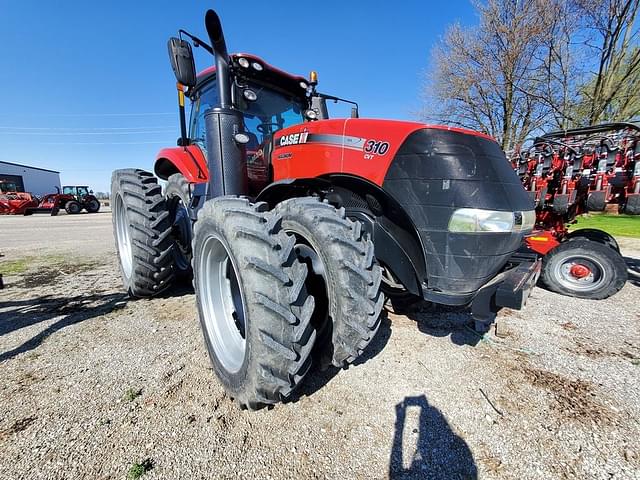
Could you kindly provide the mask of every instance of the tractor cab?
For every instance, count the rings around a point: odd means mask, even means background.
[[[0,181],[0,193],[11,193],[20,191],[18,188],[17,184],[15,182],[5,181]]]
[[[245,54],[234,54],[230,56],[233,78],[231,102],[242,115],[242,136],[238,138],[244,144],[249,188],[250,193],[256,194],[270,182],[269,161],[274,135],[279,130],[303,123],[307,118],[309,107],[308,93],[309,83],[304,77],[291,75],[271,66],[256,56]],[[206,139],[205,116],[210,109],[218,105],[220,101],[215,67],[204,70],[198,75],[195,86],[187,90],[186,94],[191,102],[191,108],[188,131],[188,144],[199,146],[206,158],[207,150]]]
[[[79,200],[88,195],[93,193],[93,191],[89,190],[88,186],[63,186],[63,191],[61,192],[65,195],[70,195],[74,197]]]

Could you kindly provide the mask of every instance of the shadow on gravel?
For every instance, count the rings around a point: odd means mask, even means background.
[[[303,383],[298,390],[293,393],[287,402],[295,402],[306,396],[310,396],[322,388],[339,373],[341,369],[333,366],[331,366],[325,370],[321,370],[316,367],[312,367],[313,371],[312,375],[307,375]],[[380,320],[380,326],[376,335],[360,356],[353,362],[354,366],[360,365],[373,358],[381,352],[388,342],[391,335],[391,323],[384,310]]]
[[[14,331],[59,317],[59,319],[47,327],[35,336],[16,348],[0,354],[0,362],[7,360],[37,347],[50,335],[68,326],[79,323],[88,319],[106,314],[118,308],[124,307],[128,300],[128,296],[122,293],[108,294],[79,295],[74,297],[60,298],[49,296],[37,297],[29,300],[2,302],[2,308],[14,308],[7,311],[0,312],[0,335],[4,335]]]
[[[389,477],[393,479],[450,479],[455,478],[478,479],[477,467],[471,451],[466,442],[452,430],[447,421],[440,411],[429,404],[425,395],[405,397],[402,403],[396,405],[396,415],[394,436],[389,466]]]
[[[629,257],[623,257],[627,265],[629,277],[628,278],[628,283],[640,288],[640,259]]]
[[[424,301],[423,301],[404,307],[399,307],[394,310],[399,315],[403,315],[410,319],[415,321],[420,332],[431,336],[440,337],[450,336],[452,342],[457,345],[465,345],[474,346],[479,343],[481,336],[474,332],[474,321],[469,308],[440,305]]]

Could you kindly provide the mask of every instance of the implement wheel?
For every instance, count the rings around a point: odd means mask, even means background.
[[[627,279],[627,269],[624,259],[615,249],[602,243],[584,238],[575,238],[561,244],[543,257],[543,267],[540,279],[543,285],[552,291],[565,295],[579,298],[596,299],[605,299],[617,293],[624,285]]]
[[[171,225],[168,219],[169,213],[156,178],[150,172],[134,169],[125,169],[113,171],[111,190],[113,228],[122,277],[125,288],[131,297],[150,297],[163,291],[170,286],[174,278],[172,253],[174,245],[170,236]]]
[[[298,386],[311,365],[311,352],[317,335],[311,321],[315,300],[308,295],[305,286],[307,267],[297,259],[293,249],[295,239],[281,231],[279,215],[266,211],[267,204],[251,204],[247,199],[234,197],[219,197],[205,203],[198,216],[194,231],[193,252],[194,283],[200,320],[206,344],[216,374],[227,391],[243,407],[254,409],[283,400]]]
[[[323,364],[331,363],[335,366],[342,367],[352,362],[360,355],[376,334],[380,323],[380,315],[384,302],[384,295],[380,292],[381,269],[375,260],[373,244],[368,235],[363,231],[359,222],[354,222],[346,218],[344,208],[338,209],[313,197],[289,199],[277,205],[273,210],[282,216],[282,228],[296,238],[296,254],[309,266],[310,274],[307,286],[316,299],[317,308],[313,318],[323,343],[319,347]]]

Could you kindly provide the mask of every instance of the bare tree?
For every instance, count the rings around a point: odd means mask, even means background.
[[[530,132],[542,126],[548,117],[550,108],[544,97],[544,72],[541,61],[543,44],[549,29],[549,18],[543,1],[499,0],[490,0],[485,4],[476,4],[480,17],[480,26],[465,30],[457,24],[449,28],[441,42],[433,50],[434,69],[430,79],[428,102],[423,116],[431,120],[477,129],[495,137],[505,150],[523,142]]]
[[[582,102],[577,113],[582,116],[583,123],[593,124],[608,120],[624,120],[640,114],[640,99],[637,86],[640,79],[640,49],[638,49],[638,32],[635,22],[640,4],[640,0],[577,0],[577,4],[592,34],[585,40],[584,45],[592,51],[597,60],[592,77],[580,90]]]
[[[456,24],[450,27],[443,38],[433,50],[433,68],[426,87],[426,101],[423,117],[429,120],[477,129],[494,136],[505,150],[521,144],[525,138],[544,129],[556,128],[564,129],[587,124],[624,120],[640,115],[640,51],[635,21],[640,4],[640,0],[489,0],[475,5],[480,17],[479,26],[466,30]]]

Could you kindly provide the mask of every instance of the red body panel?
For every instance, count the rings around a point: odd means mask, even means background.
[[[209,181],[209,176],[206,158],[198,145],[190,145],[186,147],[177,147],[165,148],[159,151],[156,158],[156,167],[162,162],[168,161],[172,164],[184,175],[188,182],[193,183],[203,183]]]
[[[276,133],[272,158],[274,181],[295,178],[310,178],[333,173],[344,173],[359,176],[379,185],[383,183],[386,173],[394,156],[404,141],[411,133],[424,128],[445,129],[490,138],[483,134],[468,130],[410,122],[369,119],[337,119],[311,122],[281,130]]]

